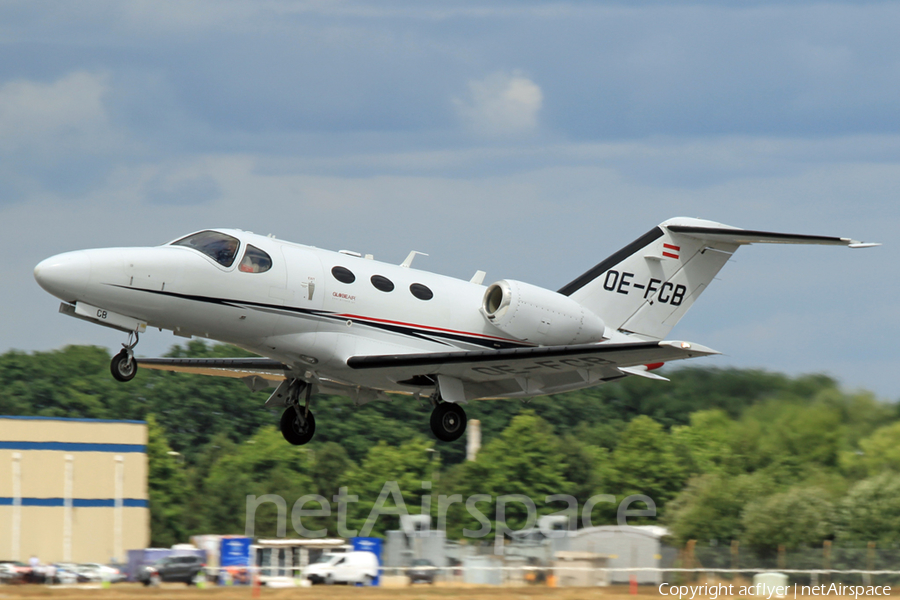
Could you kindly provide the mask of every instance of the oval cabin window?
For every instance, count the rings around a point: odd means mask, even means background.
[[[348,269],[344,267],[339,266],[335,266],[331,271],[334,278],[343,283],[348,284],[355,282],[355,275]]]
[[[255,273],[260,273],[268,271],[272,266],[272,259],[266,252],[252,245],[248,245],[239,267],[240,272]]]
[[[383,292],[389,292],[393,291],[395,287],[392,281],[385,277],[380,275],[373,275],[370,280],[373,286],[377,289]]]
[[[416,283],[410,284],[410,292],[417,298],[421,300],[429,300],[433,298],[433,292],[426,286],[422,284]]]

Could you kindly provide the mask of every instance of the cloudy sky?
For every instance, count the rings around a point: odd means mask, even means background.
[[[32,266],[49,255],[79,248],[160,244],[198,228],[231,226],[330,249],[352,248],[398,264],[412,248],[427,253],[415,266],[466,279],[482,268],[490,281],[509,277],[556,289],[666,218],[692,215],[746,228],[845,236],[885,244],[869,251],[826,247],[754,246],[742,249],[672,334],[725,352],[698,364],[758,367],[790,373],[828,372],[849,389],[864,388],[898,400],[898,228],[900,217],[900,4],[887,2],[652,1],[590,2],[424,0],[392,2],[253,0],[81,2],[0,1],[0,349],[47,350],[76,342],[118,347],[121,334],[56,314],[58,303],[33,281]],[[140,353],[153,356],[180,340],[154,331],[141,340]]]

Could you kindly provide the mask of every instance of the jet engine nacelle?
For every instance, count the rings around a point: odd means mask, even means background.
[[[598,342],[604,338],[605,325],[599,317],[570,298],[553,291],[513,280],[502,280],[488,286],[484,296],[481,311],[490,323],[513,338],[542,345],[565,345]]]

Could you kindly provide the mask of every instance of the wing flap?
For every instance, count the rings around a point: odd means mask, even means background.
[[[279,361],[265,358],[246,358],[137,358],[136,360],[140,368],[235,378],[244,379],[251,376],[258,376],[268,380],[277,381],[285,379],[285,373],[291,369]]]

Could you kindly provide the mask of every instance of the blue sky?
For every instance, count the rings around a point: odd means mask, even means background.
[[[77,248],[159,244],[201,227],[231,226],[331,249],[352,248],[398,264],[412,248],[431,254],[415,266],[467,279],[478,268],[492,280],[514,278],[556,289],[664,219],[678,215],[702,217],[745,228],[847,236],[886,244],[871,250],[762,246],[741,249],[671,336],[711,346],[727,354],[702,363],[833,374],[849,389],[866,388],[889,400],[900,398],[897,379],[897,229],[900,219],[900,5],[886,2],[450,2],[124,1],[109,2],[0,2],[0,247],[5,258],[0,267],[0,349],[49,349],[76,342],[118,347],[120,335],[56,314],[57,302],[34,284],[31,268],[45,256]],[[149,356],[180,340],[156,331],[145,336],[138,349]]]

